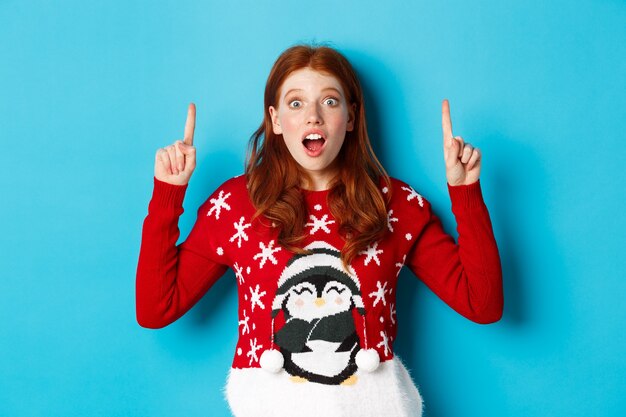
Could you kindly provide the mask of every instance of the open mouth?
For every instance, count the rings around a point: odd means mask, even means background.
[[[306,149],[312,152],[316,152],[320,150],[323,146],[326,140],[319,134],[314,133],[308,135],[304,138],[302,142]]]

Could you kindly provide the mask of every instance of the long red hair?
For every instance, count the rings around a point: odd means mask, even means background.
[[[284,51],[275,62],[267,80],[264,97],[264,115],[263,122],[250,138],[245,172],[251,200],[257,210],[253,218],[264,215],[279,228],[279,243],[288,250],[297,253],[306,253],[299,245],[305,236],[306,210],[301,190],[302,178],[308,178],[307,174],[292,157],[281,135],[274,134],[269,110],[270,106],[277,107],[281,87],[285,79],[294,71],[306,68],[332,75],[340,82],[349,105],[356,104],[354,129],[346,133],[346,138],[338,155],[339,171],[331,182],[328,200],[329,207],[339,226],[339,231],[346,242],[341,251],[341,259],[346,267],[356,256],[370,244],[381,239],[387,231],[387,207],[390,197],[391,190],[389,177],[374,153],[368,136],[362,90],[355,72],[348,60],[335,49],[325,46],[296,45]],[[387,201],[379,189],[381,180],[385,183],[390,191],[386,195]]]

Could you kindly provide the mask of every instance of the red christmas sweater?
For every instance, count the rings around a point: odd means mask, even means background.
[[[193,306],[230,267],[235,272],[238,288],[239,337],[232,365],[233,370],[261,367],[276,371],[284,368],[291,377],[329,385],[347,383],[360,368],[371,369],[394,358],[393,343],[396,337],[396,284],[401,267],[406,266],[446,303],[461,315],[478,323],[491,323],[500,319],[504,307],[500,260],[488,212],[483,200],[479,182],[465,186],[448,186],[458,231],[458,244],[443,229],[429,202],[406,183],[392,177],[391,189],[381,186],[382,193],[392,193],[388,208],[388,230],[384,238],[371,244],[354,259],[347,271],[341,264],[338,254],[344,243],[327,203],[328,191],[302,190],[307,211],[306,238],[303,246],[312,252],[307,255],[295,255],[278,244],[278,231],[265,217],[250,222],[255,210],[248,196],[245,176],[241,175],[225,181],[199,208],[196,222],[186,240],[177,246],[179,236],[178,219],[183,212],[182,203],[187,186],[174,186],[155,179],[153,194],[144,223],[136,280],[137,321],[144,327],[161,328],[175,321]],[[359,351],[377,353],[377,357],[357,358]],[[265,351],[274,353],[263,358]]]

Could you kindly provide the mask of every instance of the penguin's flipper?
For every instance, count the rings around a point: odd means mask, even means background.
[[[354,332],[345,339],[339,346],[336,350],[336,352],[343,352],[350,351],[359,343],[359,339],[357,334],[358,333]]]
[[[275,335],[275,343],[282,348],[290,352],[302,352],[306,347],[307,338],[312,328],[318,320],[314,320],[312,323],[301,319],[291,318]]]
[[[331,342],[342,342],[353,333],[355,332],[354,320],[351,311],[346,311],[333,315],[322,317],[311,332],[309,339],[312,340],[323,340]]]

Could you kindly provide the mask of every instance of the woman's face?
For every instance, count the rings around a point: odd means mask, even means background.
[[[355,105],[347,103],[346,97],[339,81],[333,76],[306,68],[292,72],[286,79],[280,89],[277,107],[269,106],[274,133],[282,136],[291,155],[302,168],[308,172],[317,185],[325,186],[337,171],[336,158],[343,144],[347,131],[352,131],[354,127],[354,113]]]

